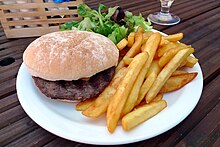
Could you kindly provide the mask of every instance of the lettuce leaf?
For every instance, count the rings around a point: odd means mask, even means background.
[[[98,5],[98,11],[92,9],[85,4],[80,4],[77,9],[78,14],[83,17],[83,20],[79,21],[77,21],[67,22],[61,25],[60,26],[60,30],[70,30],[74,29],[86,31],[89,31],[101,34],[109,38],[116,44],[121,40],[124,38],[126,38],[129,33],[136,30],[139,27],[137,26],[141,26],[146,30],[144,31],[148,31],[153,27],[149,26],[152,24],[148,21],[148,23],[141,15],[141,14],[137,16],[133,15],[131,12],[127,11],[125,13],[125,18],[121,19],[119,22],[115,22],[112,18],[116,11],[118,10],[119,6],[116,6],[111,8],[107,8],[105,5],[101,4]]]

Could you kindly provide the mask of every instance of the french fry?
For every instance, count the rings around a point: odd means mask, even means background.
[[[198,59],[194,57],[190,56],[188,56],[186,60],[187,61],[184,66],[187,67],[192,68],[198,61]]]
[[[146,31],[140,26],[138,27],[136,32],[140,32],[144,33]]]
[[[147,69],[147,67],[145,71],[144,69],[146,68],[144,66],[143,68],[140,72],[140,73],[137,78],[132,89],[126,102],[122,112],[121,115],[122,116],[123,116],[129,112],[133,109],[135,105],[137,100],[138,100],[138,96],[140,89],[145,77]]]
[[[141,32],[136,32],[135,37],[135,41],[131,48],[130,49],[125,56],[126,57],[133,57],[139,53],[140,53],[141,50],[140,50],[142,42],[143,37],[143,33]]]
[[[158,49],[157,54],[158,57],[162,57],[165,53],[172,49],[176,49],[179,50],[187,48],[191,48],[191,47],[179,42],[169,42],[168,40],[168,42]]]
[[[146,41],[143,45],[142,43],[141,50],[142,53],[145,47],[146,49]]]
[[[158,47],[157,53],[158,57],[164,56],[162,55],[167,52],[169,50],[176,47],[177,45],[177,44],[173,42],[170,42],[166,44],[159,48]]]
[[[137,32],[134,37],[135,41],[131,48],[130,49],[125,55],[123,58],[132,58],[133,57],[140,52],[140,48],[142,43],[143,35],[143,33],[141,32]],[[123,67],[127,66],[126,65],[123,60],[123,59],[119,62],[119,63],[115,70],[116,73]]]
[[[123,60],[123,58],[118,64],[115,70],[115,74],[116,73],[122,68],[126,66],[126,65]]]
[[[171,76],[175,76],[185,74],[189,72],[181,70],[177,70],[173,72]]]
[[[145,98],[147,104],[148,103],[158,94],[158,93],[162,87],[168,79],[172,74],[180,65],[190,54],[194,52],[195,51],[191,48],[187,48],[189,49],[184,49],[179,51],[169,62],[162,70],[157,77],[155,81],[148,92]]]
[[[162,100],[163,96],[163,95],[164,94],[160,93],[154,98],[153,98],[152,102],[154,102]]]
[[[163,86],[160,91],[161,93],[165,93],[177,90],[181,88],[190,82],[196,77],[198,73],[196,72],[192,72],[194,73],[188,73],[175,76],[170,77]]]
[[[164,39],[169,41],[174,42],[180,41],[183,37],[183,33],[179,33],[175,34],[166,36],[163,36]]]
[[[145,100],[143,100],[137,105],[136,105],[132,111],[139,108],[144,105],[147,104]]]
[[[169,43],[168,39],[167,41],[164,37],[161,38],[160,47],[164,45]]]
[[[192,47],[180,42],[177,42],[177,47],[180,48],[192,48]]]
[[[87,109],[88,107],[94,103],[96,98],[89,98],[91,99],[87,99],[77,104],[75,108],[77,111],[83,111]]]
[[[126,58],[123,58],[124,63],[127,65],[128,65],[132,62],[133,58],[129,58],[125,57]]]
[[[187,61],[188,60],[184,60],[180,65],[179,68],[184,67],[186,65]]]
[[[159,68],[158,60],[153,60],[151,64],[148,72],[147,73],[146,77],[147,77],[153,72],[154,72],[158,75],[161,70],[160,66]]]
[[[118,86],[120,81],[125,74],[128,68],[124,67],[120,69],[118,73],[116,73],[109,85],[108,85],[105,89],[96,99],[87,109],[82,112],[82,114],[88,117],[92,118],[96,118],[100,116],[106,112],[109,104],[110,98],[114,95],[116,90]]]
[[[145,44],[146,44],[145,47],[144,49],[143,47],[143,51],[149,52],[147,53],[149,54],[153,54],[154,55],[158,47],[161,40],[161,34],[157,32],[153,34],[149,37],[149,38]],[[150,51],[153,49],[154,49],[154,51]],[[150,52],[152,53],[149,53]],[[153,57],[152,58],[153,60]]]
[[[144,32],[143,35],[143,39],[142,44],[145,44],[146,42],[152,34],[155,34],[151,31],[146,31],[148,32]]]
[[[144,52],[147,52],[149,56],[147,60],[147,61],[144,66],[141,70],[140,73],[137,78],[132,89],[126,102],[121,115],[123,116],[132,110],[134,107],[138,98],[139,92],[142,84],[144,80],[149,68],[151,63],[152,63],[153,59],[153,58],[158,47],[160,42],[161,36],[159,33],[154,33],[154,34],[150,36],[146,43],[147,44],[145,50],[144,48]]]
[[[141,87],[140,91],[136,104],[137,105],[141,102],[151,87],[156,79],[157,75],[155,72],[152,72],[146,79]]]
[[[165,100],[161,100],[159,101],[153,102],[149,104],[146,104],[135,110],[129,113],[122,118],[122,126],[124,130],[128,131],[140,124],[156,115],[157,114],[161,111],[166,107],[167,107],[167,104]]]
[[[161,68],[163,68],[175,55],[180,49],[178,48],[174,48],[167,51],[167,52],[163,54],[164,55],[160,58],[158,63]]]
[[[116,127],[121,115],[122,110],[131,90],[134,83],[141,69],[145,63],[147,59],[147,55],[146,51],[135,56],[133,60],[129,66],[128,67],[127,72],[120,82],[115,93],[111,99],[109,105],[107,109],[106,120],[107,127],[109,132],[112,133],[113,133]]]
[[[128,42],[125,38],[123,39],[116,45],[119,50],[121,50],[125,48],[127,46]]]
[[[131,32],[128,36],[128,42],[127,46],[130,47],[134,44],[135,36],[135,32]]]
[[[163,93],[159,93],[155,98],[153,98],[152,102],[153,102],[157,101],[162,100],[163,96]],[[143,100],[136,106],[135,106],[134,110],[139,108],[146,104],[147,104],[145,100]]]

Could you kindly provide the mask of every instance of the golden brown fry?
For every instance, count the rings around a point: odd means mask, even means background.
[[[188,73],[175,76],[170,77],[163,86],[160,91],[162,93],[170,92],[173,91],[177,90],[181,88],[190,82],[196,77],[198,73],[196,72],[192,72],[194,73]]]
[[[132,89],[126,102],[122,112],[121,115],[122,116],[123,116],[132,110],[134,107],[138,98],[138,96],[140,89],[145,77],[146,73],[148,69],[144,67],[146,67],[146,63],[140,72],[134,84]]]
[[[135,41],[131,48],[130,49],[125,56],[126,57],[133,57],[139,53],[140,53],[141,50],[140,50],[142,42],[143,37],[143,33],[141,32],[137,32],[135,35]]]
[[[140,26],[138,27],[136,32],[140,32],[144,33],[146,31]]]
[[[161,111],[166,107],[167,107],[167,104],[165,100],[161,100],[159,101],[153,102],[149,104],[146,104],[135,110],[129,113],[125,116],[122,119],[122,126],[124,130],[128,131],[140,124],[156,115],[157,114]]]
[[[198,62],[198,59],[194,57],[190,56],[188,56],[186,60],[187,61],[185,65],[183,66],[191,68]]]
[[[129,58],[125,57],[126,58],[123,58],[124,63],[127,65],[128,65],[132,62],[133,58]]]
[[[183,37],[183,33],[179,33],[175,34],[166,36],[163,36],[164,39],[169,41],[174,42],[180,41]]]
[[[151,35],[150,36],[146,43],[145,48],[143,48],[143,52],[144,51],[148,52],[149,55],[152,54],[154,55],[158,47],[161,40],[161,34],[157,32]],[[154,49],[154,51],[150,51],[153,49]]]
[[[144,66],[141,70],[140,73],[137,78],[131,91],[124,107],[121,115],[123,116],[132,110],[134,107],[138,98],[139,93],[141,86],[142,85],[146,75],[151,63],[152,63],[153,59],[153,58],[158,47],[160,42],[161,36],[159,33],[154,33],[154,34],[150,36],[150,37],[146,43],[147,44],[145,50],[144,48],[144,52],[146,52],[150,55],[149,56],[147,60],[147,61]]]
[[[141,49],[141,51],[142,53],[145,47],[146,49],[145,45],[146,47],[146,43],[142,44]]]
[[[155,34],[151,31],[146,31],[148,32],[144,32],[143,35],[143,39],[142,44],[145,44],[146,42],[152,34]]]
[[[115,70],[115,74],[116,73],[122,68],[126,66],[126,65],[122,59],[118,64]]]
[[[141,32],[137,32],[135,35],[135,41],[131,48],[130,49],[123,58],[132,58],[133,57],[140,52],[140,49],[143,37],[143,33]],[[116,73],[123,67],[127,66],[126,65],[123,60],[123,59],[119,62],[119,63],[115,70]]]
[[[141,87],[140,91],[136,104],[137,105],[141,102],[151,87],[156,79],[157,75],[155,72],[152,72],[146,79]]]
[[[164,37],[161,38],[160,47],[164,45],[169,43],[168,39],[167,41]]]
[[[188,73],[187,71],[180,70],[176,70],[176,72],[175,70],[171,76],[175,76]]]
[[[157,53],[158,57],[164,56],[162,55],[167,52],[169,50],[176,47],[177,45],[177,43],[169,42],[169,43],[164,45],[157,50]]]
[[[87,99],[77,104],[75,108],[77,111],[83,111],[89,107],[89,106],[93,104],[96,98],[89,98],[91,99]]]
[[[184,60],[180,65],[179,68],[184,67],[186,65],[187,61],[188,60]]]
[[[152,102],[158,101],[162,100],[163,96],[163,95],[164,94],[160,93],[154,98],[153,98]]]
[[[146,104],[146,101],[144,100],[142,100],[138,105],[137,104],[133,110],[135,110]]]
[[[127,68],[126,67],[122,67],[115,75],[110,83],[105,89],[91,105],[85,110],[81,113],[84,115],[91,118],[96,118],[100,116],[106,112],[109,104],[110,98],[114,95],[116,90],[118,86],[120,81],[125,74],[127,70]]]
[[[165,53],[164,53],[162,57],[160,58],[158,63],[161,68],[162,68],[176,55],[174,54],[178,54],[176,53],[181,49],[177,48],[174,48],[169,50]]]
[[[163,93],[159,93],[152,101],[153,102],[157,101],[162,100],[163,96]],[[147,104],[145,100],[143,100],[136,106],[135,106],[134,110],[139,108],[146,104]]]
[[[130,47],[134,44],[135,37],[135,33],[133,32],[131,32],[128,36],[128,42],[127,46]]]
[[[127,46],[128,42],[125,38],[123,39],[116,45],[119,50],[121,50],[125,48]]]
[[[175,42],[177,43],[177,47],[180,48],[192,48],[192,47],[180,42]]]
[[[147,77],[153,72],[154,72],[158,75],[161,70],[161,69],[158,63],[158,60],[153,60],[151,65],[150,66],[149,71],[147,73],[146,77]]]
[[[124,77],[119,84],[117,89],[115,93],[111,99],[107,110],[106,118],[106,122],[108,130],[111,133],[113,133],[116,127],[121,115],[122,110],[131,90],[134,83],[141,69],[145,63],[147,59],[147,55],[146,51],[135,56],[133,60],[129,66],[128,67],[127,72]]]
[[[162,87],[168,79],[172,74],[180,65],[190,54],[194,52],[195,51],[191,48],[187,49],[184,49],[179,51],[170,61],[162,70],[157,77],[155,81],[148,92],[145,99],[147,104],[148,103],[158,94],[158,93]]]

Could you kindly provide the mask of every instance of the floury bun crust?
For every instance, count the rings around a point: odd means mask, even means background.
[[[77,80],[81,78],[90,77],[97,73],[116,65],[118,64],[119,51],[111,40],[104,36],[91,32],[72,30],[70,31],[62,31],[50,33],[42,36],[35,40],[28,46],[23,55],[23,60],[32,76],[39,77],[43,79],[52,81],[61,80],[71,81],[72,80]]]

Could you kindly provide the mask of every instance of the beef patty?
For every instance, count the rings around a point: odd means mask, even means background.
[[[89,98],[97,97],[105,88],[110,82],[113,77],[115,69],[115,67],[112,67],[104,71],[100,72],[93,76],[88,79],[90,80],[84,80],[78,79],[80,80],[66,81],[61,80],[59,81],[50,81],[37,77],[33,77],[34,81],[36,85],[40,90],[43,93],[48,97],[55,99],[65,100],[76,101],[83,100]]]

